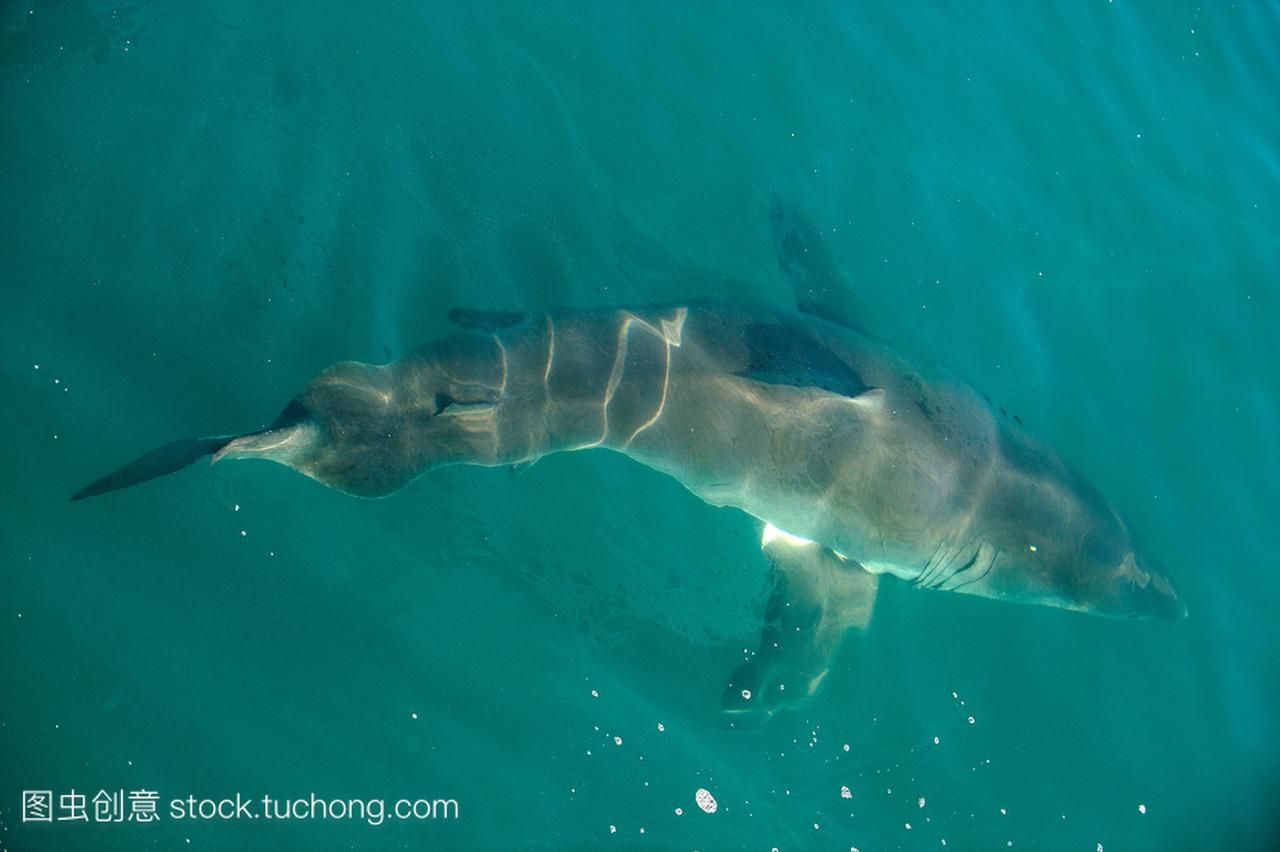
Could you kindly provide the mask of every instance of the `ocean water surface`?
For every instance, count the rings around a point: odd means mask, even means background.
[[[113,3],[20,0],[0,12],[0,472],[0,849],[915,849],[1178,850],[1275,848],[1280,782],[1277,561],[1280,231],[1280,14],[1270,2],[892,3]],[[511,309],[729,299],[788,309],[794,298],[774,256],[768,214],[779,198],[818,228],[867,327],[907,355],[981,389],[1086,475],[1123,510],[1176,583],[1191,613],[1183,622],[1117,621],[883,584],[871,628],[847,640],[819,697],[750,731],[728,727],[717,712],[726,677],[759,635],[768,575],[751,518],[701,503],[674,481],[608,452],[555,455],[522,472],[464,467],[435,471],[386,501],[351,499],[272,464],[201,465],[133,490],[71,505],[66,497],[90,479],[173,437],[257,429],[316,372],[341,359],[381,362],[447,331],[450,308]],[[171,801],[236,797],[455,800],[458,813],[421,820],[177,818]],[[121,796],[123,822],[100,821],[98,793]],[[49,793],[48,823],[28,812],[28,791]],[[148,790],[158,801],[156,821],[135,819]]]

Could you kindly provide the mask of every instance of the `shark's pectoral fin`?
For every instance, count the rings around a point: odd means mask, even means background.
[[[780,198],[775,197],[770,204],[770,225],[779,266],[794,290],[797,307],[801,312],[827,320],[864,334],[866,329],[851,295],[853,289],[833,258],[822,234],[816,227]]]
[[[520,474],[527,470],[537,463],[541,458],[541,456],[534,456],[534,457],[515,462],[511,465],[510,470],[512,476]]]
[[[766,718],[778,710],[799,705],[812,696],[820,686],[847,629],[865,627],[870,620],[877,589],[877,577],[821,545],[784,533],[769,525],[762,536],[762,549],[774,567],[772,586],[765,611],[765,622],[759,649],[732,673],[724,694],[724,711],[730,715]]]

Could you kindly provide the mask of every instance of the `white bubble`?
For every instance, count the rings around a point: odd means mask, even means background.
[[[616,826],[611,824],[609,828],[610,833],[613,834],[617,832],[617,830]]]
[[[591,691],[591,696],[595,698],[599,698],[599,694],[597,690],[593,689]]]
[[[936,745],[940,744],[940,738],[936,735],[933,739],[933,743]]]
[[[926,806],[926,800],[923,796],[918,799],[918,807],[922,809]]]
[[[621,746],[623,741],[621,737],[620,736],[616,736],[613,738],[616,746]]]
[[[674,810],[675,815],[679,816],[683,815],[683,809],[677,806]]]
[[[712,794],[706,788],[699,788],[695,794],[695,800],[699,807],[706,813],[710,814],[715,813],[718,807],[718,803]]]
[[[841,786],[841,797],[844,799],[852,799],[852,792],[848,786]]]
[[[749,701],[752,696],[751,691],[747,689],[743,689],[741,692],[742,698]]]
[[[970,725],[976,724],[975,723],[975,717],[971,715],[969,715],[967,720]]]
[[[658,732],[663,732],[665,731],[665,727],[663,723],[659,722],[658,724],[657,722],[657,728]]]
[[[912,826],[909,822],[904,824],[905,825],[905,829],[909,831],[912,830]]]
[[[848,752],[850,751],[850,745],[846,742],[843,746],[843,751]]]
[[[1140,814],[1145,814],[1146,812],[1146,808],[1145,804],[1139,804],[1138,806],[1138,810]]]
[[[413,720],[417,720],[419,715],[415,712],[411,712],[411,717]]]

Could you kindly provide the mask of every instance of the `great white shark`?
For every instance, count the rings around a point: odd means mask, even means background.
[[[800,294],[798,311],[698,303],[606,309],[498,312],[455,309],[450,315],[458,330],[387,364],[342,362],[325,369],[297,394],[268,428],[245,434],[187,439],[169,443],[78,491],[72,501],[116,490],[180,469],[198,458],[270,460],[352,495],[374,499],[392,494],[430,470],[447,465],[522,465],[554,453],[593,449],[611,450],[673,477],[707,504],[739,508],[761,522],[761,547],[775,570],[759,648],[731,676],[723,695],[728,712],[768,715],[815,693],[845,632],[868,624],[880,578],[887,575],[917,587],[1069,609],[1105,616],[1180,618],[1186,609],[1167,577],[1139,550],[1127,523],[1103,495],[1018,424],[998,414],[984,397],[962,383],[928,377],[893,349],[832,314],[823,301],[838,289],[810,226],[775,206],[772,219],[780,263]]]

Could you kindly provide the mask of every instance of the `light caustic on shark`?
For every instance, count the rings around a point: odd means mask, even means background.
[[[553,453],[593,448],[613,450],[675,478],[709,504],[739,508],[763,522],[762,550],[774,569],[759,650],[732,674],[724,693],[728,712],[766,715],[804,700],[817,689],[844,634],[870,620],[880,575],[889,575],[925,588],[1060,607],[1114,617],[1181,617],[1186,611],[1168,579],[1137,549],[1127,523],[1095,488],[964,384],[926,379],[904,358],[839,317],[840,282],[810,226],[775,205],[771,218],[781,266],[797,291],[799,313],[714,304],[540,313],[452,311],[458,331],[382,366],[346,361],[326,369],[302,389],[268,428],[247,434],[188,439],[165,445],[76,492],[73,501],[119,489],[180,469],[198,458],[271,460],[345,492],[364,497],[387,496],[429,470],[447,465],[518,465]]]

